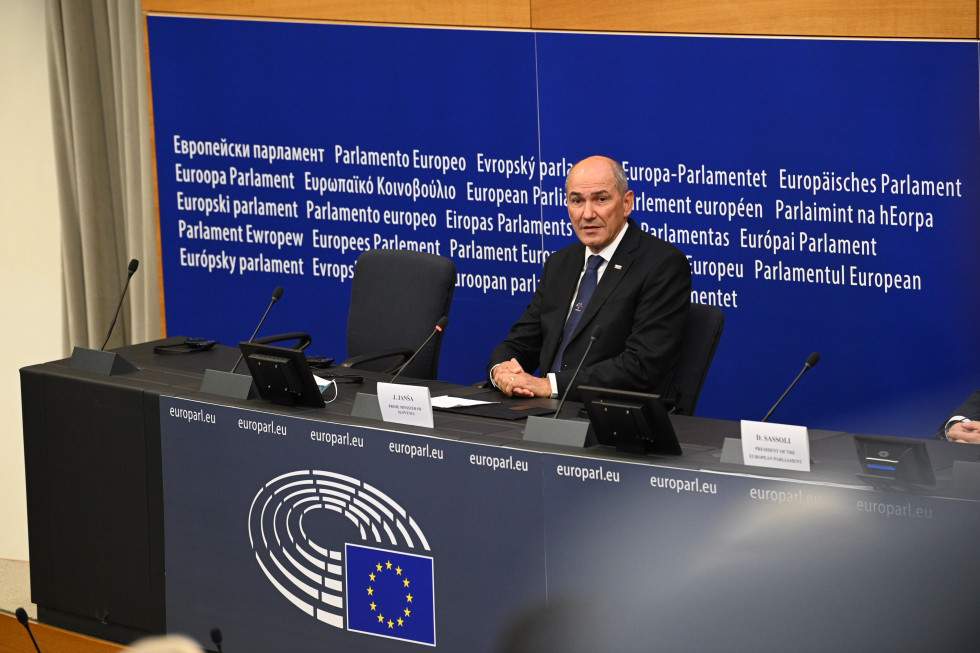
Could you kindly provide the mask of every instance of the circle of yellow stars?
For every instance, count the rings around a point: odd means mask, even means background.
[[[402,587],[406,590],[405,601],[405,607],[402,612],[397,618],[386,617],[373,599],[369,605],[372,611],[377,613],[378,624],[386,624],[388,629],[394,629],[396,625],[400,627],[404,626],[407,619],[411,617],[411,606],[413,599],[410,589],[410,579],[405,575],[402,579]],[[390,561],[375,564],[375,570],[368,574],[371,583],[367,588],[368,597],[374,597],[374,583],[385,573],[393,571],[396,576],[403,576],[403,569],[399,566],[395,565]]]

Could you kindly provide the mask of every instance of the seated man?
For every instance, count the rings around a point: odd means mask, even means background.
[[[690,303],[691,273],[687,257],[672,244],[645,233],[629,218],[634,199],[621,164],[605,157],[593,156],[577,163],[569,172],[566,182],[566,200],[572,227],[579,240],[547,258],[539,285],[528,307],[502,343],[495,348],[488,365],[488,380],[508,396],[558,397],[565,392],[597,326],[602,330],[586,357],[575,384],[648,392],[669,396]],[[578,398],[574,388],[568,396]],[[540,368],[541,376],[532,374]]]
[[[944,423],[936,438],[940,440],[944,438],[953,442],[980,444],[980,389],[971,395]]]

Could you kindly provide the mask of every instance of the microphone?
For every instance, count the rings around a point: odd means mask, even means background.
[[[432,332],[422,344],[402,366],[398,369],[390,381],[390,383],[394,383],[395,379],[405,370],[414,359],[427,345],[436,334],[444,331],[449,322],[448,316],[444,315],[439,319]]]
[[[272,307],[281,297],[283,293],[283,289],[281,286],[277,286],[274,290],[272,296],[271,301],[264,314],[248,342],[252,342],[254,339],[269,313]],[[234,374],[244,357],[244,352],[239,357],[235,365],[230,371]]]
[[[222,634],[219,628],[215,627],[210,630],[210,637],[212,642],[216,645],[218,653],[222,653],[222,649],[221,645],[222,641]]]
[[[105,340],[99,351],[104,351],[113,330],[122,307],[123,301],[127,291],[131,279],[139,266],[139,261],[135,258],[130,261],[128,268],[128,276],[117,307]]]
[[[775,410],[807,370],[813,367],[819,362],[821,357],[819,353],[813,352],[807,359],[804,367],[794,380],[761,421],[765,423]]]
[[[40,649],[29,626],[29,618],[24,608],[18,607],[16,610],[16,618],[25,628],[30,636],[32,642],[37,653],[41,653]]]
[[[592,346],[602,333],[602,325],[596,325],[593,329],[591,334],[589,343],[578,364],[573,375],[566,388],[558,407],[552,417],[553,419],[557,419],[560,411],[564,403],[585,360]]]

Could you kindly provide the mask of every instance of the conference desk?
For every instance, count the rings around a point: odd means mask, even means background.
[[[739,436],[738,423],[691,417],[671,418],[685,453],[678,457],[638,456],[603,448],[573,449],[522,441],[523,423],[437,412],[433,429],[397,425],[349,416],[357,392],[371,393],[382,375],[366,373],[361,385],[340,384],[337,400],[320,409],[280,407],[261,400],[232,400],[199,392],[203,369],[230,370],[238,351],[223,347],[197,354],[159,357],[149,343],[116,350],[140,369],[112,377],[77,371],[61,360],[21,369],[24,418],[32,592],[40,621],[123,643],[148,632],[183,632],[207,644],[211,628],[221,628],[226,652],[414,650],[427,645],[451,651],[540,650],[906,651],[971,648],[979,632],[976,539],[980,532],[980,498],[955,489],[950,481],[953,461],[976,462],[980,449],[950,443],[928,442],[938,483],[915,493],[874,489],[863,483],[850,434],[810,430],[812,471],[786,472],[721,462],[722,442]],[[486,390],[428,381],[431,394],[476,395]],[[579,406],[566,405],[561,416],[575,419]]]

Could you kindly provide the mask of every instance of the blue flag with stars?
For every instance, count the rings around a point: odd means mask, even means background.
[[[356,545],[346,544],[346,557],[347,621],[349,630],[406,641],[435,646],[435,628],[433,558],[429,557]]]

